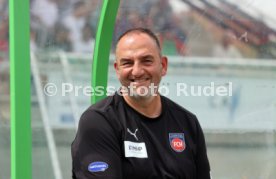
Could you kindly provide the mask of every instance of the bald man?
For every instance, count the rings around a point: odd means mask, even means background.
[[[76,137],[72,144],[73,174],[73,179],[183,179],[210,179],[210,169],[203,132],[195,115],[164,96],[158,94],[158,87],[162,78],[167,72],[168,61],[166,57],[161,55],[161,48],[158,39],[153,32],[148,29],[140,28],[135,28],[127,31],[121,35],[117,43],[116,50],[116,59],[114,66],[118,78],[121,84],[121,88],[114,94],[91,106],[85,111],[81,117]]]

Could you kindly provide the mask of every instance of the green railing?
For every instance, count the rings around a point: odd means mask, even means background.
[[[94,89],[97,87],[102,87],[106,89],[108,77],[108,70],[109,58],[112,40],[112,38],[116,16],[120,1],[118,0],[105,0],[103,3],[100,19],[99,20],[95,46],[94,53],[92,68],[92,76],[91,80],[92,88]],[[105,95],[101,96],[92,95],[91,101],[92,103],[93,104],[101,99],[105,97]]]
[[[10,46],[10,78],[11,118],[11,179],[18,179],[22,178],[27,179],[31,178],[32,174],[31,170],[32,162],[32,152],[31,117],[31,92],[30,79],[31,75],[30,70],[30,38],[29,23],[30,19],[29,14],[29,1],[15,0],[9,0],[9,8]]]
[[[11,79],[10,83],[11,87],[10,95],[11,101],[11,179],[32,179],[32,143],[31,120],[31,98],[30,96],[31,92],[30,79],[31,75],[30,62],[30,14],[29,1],[19,0],[10,0],[9,3],[10,29],[10,73]],[[118,0],[104,0],[103,3],[102,10],[98,26],[92,69],[92,87],[102,86],[106,89],[108,74],[108,64],[113,32],[116,16],[120,1]],[[91,102],[94,103],[105,96],[92,96]]]

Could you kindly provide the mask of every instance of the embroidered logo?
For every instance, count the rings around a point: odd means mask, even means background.
[[[127,132],[131,135],[133,135],[136,140],[138,141],[138,139],[136,135],[136,134],[138,130],[138,128],[133,132],[131,132],[129,128],[127,128]]]
[[[169,139],[170,145],[173,150],[177,152],[181,152],[185,150],[186,146],[185,142],[184,133],[169,133]]]

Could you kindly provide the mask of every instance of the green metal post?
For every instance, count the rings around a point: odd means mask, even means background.
[[[31,179],[32,175],[32,156],[31,149],[32,151],[31,130],[31,99],[30,92],[31,94],[30,79],[30,36],[29,27],[30,29],[29,4],[29,0],[9,0],[9,23],[10,31],[9,29],[10,39],[10,87],[11,109],[11,179]]]
[[[97,89],[97,87],[102,87],[106,89],[108,77],[108,73],[109,59],[110,52],[114,27],[117,13],[119,6],[120,1],[118,0],[104,0],[103,2],[101,14],[98,25],[95,48],[94,49],[94,53],[92,67],[92,76],[91,80],[92,80],[91,84],[93,89]],[[101,99],[105,97],[105,94],[100,96],[101,95],[93,94],[91,98],[91,100],[92,104],[93,104]]]

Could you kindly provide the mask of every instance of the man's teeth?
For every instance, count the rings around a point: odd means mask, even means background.
[[[146,80],[144,80],[134,80],[134,82],[142,82]]]
[[[137,80],[130,80],[133,82],[143,82],[148,80],[146,79],[141,79]]]

